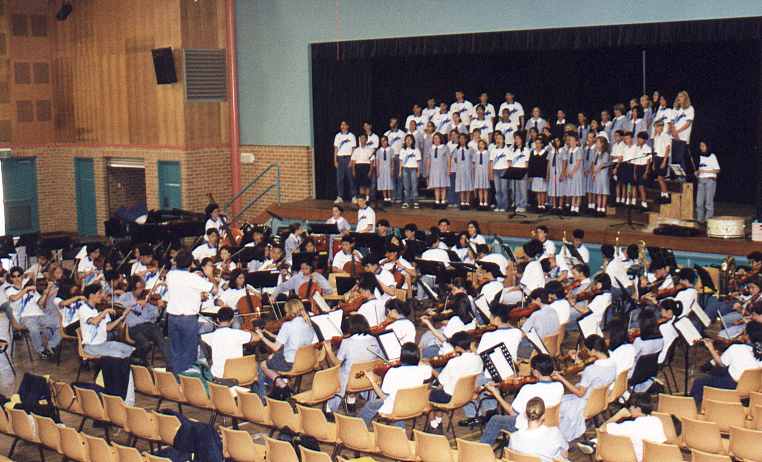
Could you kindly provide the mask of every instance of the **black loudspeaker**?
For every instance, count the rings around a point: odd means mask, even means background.
[[[71,13],[73,9],[71,4],[67,2],[65,2],[61,7],[57,13],[56,15],[56,19],[60,21],[62,21],[66,20]]]
[[[157,83],[158,84],[169,84],[176,83],[177,79],[173,54],[171,46],[166,48],[152,49],[152,54]]]

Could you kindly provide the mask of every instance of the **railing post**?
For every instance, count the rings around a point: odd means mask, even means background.
[[[277,202],[280,206],[281,202],[281,195],[280,174],[280,169],[279,164],[276,164],[276,186],[277,198]]]

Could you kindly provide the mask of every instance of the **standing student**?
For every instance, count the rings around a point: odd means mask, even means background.
[[[449,131],[453,128],[452,118],[449,112],[447,103],[441,102],[439,106],[439,110],[432,117],[431,122],[435,124],[436,131],[444,135],[448,135]]]
[[[446,208],[447,204],[446,199],[447,189],[450,183],[449,173],[450,165],[450,155],[448,147],[444,145],[444,135],[438,132],[433,134],[432,147],[428,162],[427,169],[429,173],[428,180],[428,188],[434,190],[435,209],[441,209]]]
[[[698,185],[696,205],[696,220],[703,223],[708,219],[714,217],[714,199],[716,191],[716,186],[717,176],[720,172],[720,166],[716,155],[709,150],[709,145],[704,141],[699,142],[699,154]]]
[[[373,233],[375,229],[376,219],[375,211],[371,207],[367,205],[367,201],[364,197],[360,197],[357,202],[358,210],[357,214],[356,233]]]
[[[474,156],[474,174],[473,187],[476,192],[479,203],[479,209],[484,210],[489,209],[489,197],[490,177],[489,173],[490,159],[490,154],[488,148],[488,143],[482,138],[477,143],[477,151]]]
[[[487,116],[485,107],[480,104],[476,106],[474,116],[471,121],[468,129],[472,132],[478,129],[480,134],[481,139],[489,143],[491,139],[493,130],[491,118]]]
[[[530,190],[534,193],[538,212],[542,213],[546,210],[547,196],[547,182],[546,178],[548,169],[548,150],[544,145],[544,137],[537,137],[534,141],[530,154],[528,175],[531,180]]]
[[[434,116],[438,111],[435,98],[432,97],[427,99],[426,106],[422,111],[423,119],[424,123],[432,122]]]
[[[503,177],[509,165],[509,149],[505,143],[505,137],[501,131],[495,131],[495,144],[490,146],[490,169],[489,176],[494,181],[495,189],[495,198],[496,206],[494,212],[505,212],[509,204],[509,180]]]
[[[419,163],[419,176],[428,179],[429,175],[429,161],[433,144],[433,136],[436,132],[433,122],[427,122],[424,128],[422,137],[417,142],[418,147],[421,152],[422,159]]]
[[[557,111],[556,120],[553,124],[551,130],[552,136],[563,138],[565,134],[567,122],[565,116],[565,111],[559,109]]]
[[[513,138],[513,134],[516,130],[516,126],[510,118],[510,110],[506,107],[501,110],[500,116],[500,120],[496,124],[494,130],[493,138],[498,132],[502,134],[505,142],[512,142]]]
[[[584,153],[583,161],[584,188],[587,198],[587,210],[591,213],[595,213],[596,209],[594,193],[594,186],[592,173],[595,149],[596,134],[591,130],[586,133],[584,148],[582,148]]]
[[[652,135],[655,131],[655,125],[661,121],[663,128],[663,132],[671,136],[668,129],[672,123],[673,117],[674,117],[673,110],[668,104],[666,97],[660,96],[658,100],[658,106],[655,113],[652,126]]]
[[[557,211],[561,209],[562,205],[561,194],[561,178],[563,171],[563,161],[561,147],[559,138],[553,138],[546,151],[547,153],[548,170],[547,177],[547,196],[550,198],[551,210]]]
[[[471,193],[473,190],[473,164],[474,152],[468,146],[468,136],[461,133],[458,137],[458,145],[451,160],[455,166],[455,191],[459,194],[460,202],[460,208],[464,210],[468,208],[471,200]]]
[[[648,208],[646,197],[645,184],[647,180],[652,156],[652,148],[647,144],[648,136],[647,131],[642,131],[637,134],[636,143],[636,148],[635,156],[631,161],[633,168],[633,175],[632,179],[633,189],[633,205],[635,205],[637,195],[640,200],[640,208],[645,212]]]
[[[399,153],[402,148],[403,140],[405,136],[405,132],[399,129],[399,120],[396,116],[389,119],[389,129],[385,132],[384,136],[388,139],[388,143],[393,153],[394,161],[394,167],[392,170],[392,180],[394,187],[394,192],[393,197],[395,203],[401,203],[402,193],[402,183],[401,178],[398,177],[399,165]]]
[[[539,133],[542,133],[545,127],[548,125],[546,120],[541,117],[541,111],[539,107],[534,107],[532,110],[530,119],[526,122],[525,126],[525,130],[529,130],[533,128]]]
[[[646,131],[650,134],[655,115],[652,108],[652,104],[650,99],[647,94],[640,97],[640,113],[645,125]]]
[[[411,204],[415,209],[419,208],[419,204],[417,201],[417,183],[419,168],[419,163],[421,160],[421,152],[416,146],[416,141],[414,135],[410,133],[405,136],[403,148],[400,152],[400,166],[399,175],[403,182],[404,192],[404,201],[401,208],[408,208]]]
[[[583,168],[584,152],[578,145],[578,140],[576,134],[569,134],[567,137],[568,148],[567,183],[567,195],[571,197],[571,206],[570,211],[572,215],[579,215],[581,202],[586,192],[585,181],[585,177]]]
[[[380,140],[380,146],[377,150],[375,156],[375,169],[377,173],[377,189],[383,194],[383,200],[386,205],[390,205],[392,200],[392,196],[394,189],[394,172],[395,154],[390,146],[388,137],[384,135]]]
[[[349,198],[353,194],[355,189],[351,172],[350,161],[353,149],[357,146],[357,141],[355,135],[349,131],[350,127],[348,122],[341,120],[340,127],[340,131],[335,135],[334,142],[334,166],[336,169],[336,175],[337,197],[334,203],[342,203],[346,185],[348,186]]]
[[[529,148],[526,147],[523,133],[514,133],[513,147],[509,148],[510,168],[528,170],[530,153]],[[516,213],[525,213],[528,203],[528,190],[529,182],[526,172],[521,178],[513,180],[511,188],[513,192],[513,198]]]
[[[604,110],[600,112],[600,128],[606,135],[606,140],[611,140],[613,136],[613,121],[610,120],[610,115],[608,111]]]
[[[611,133],[614,133],[618,130],[626,131],[626,117],[624,113],[624,104],[619,103],[614,106],[613,112],[614,116],[612,122]]]
[[[374,149],[367,146],[367,137],[364,133],[359,136],[359,146],[353,150],[351,157],[350,164],[354,181],[357,188],[357,196],[361,196],[369,197],[371,182],[371,177],[373,174]]]
[[[489,102],[489,98],[487,92],[482,92],[479,97],[479,102],[474,108],[472,115],[472,119],[475,118],[478,106],[483,106],[485,114],[485,118],[490,121],[490,124],[493,124],[497,114],[493,105]]]
[[[426,122],[428,121],[423,115],[421,106],[418,104],[414,104],[412,108],[413,113],[407,116],[404,127],[411,127],[410,122],[415,122],[415,131],[422,131],[424,127]]]
[[[464,122],[459,112],[453,112],[451,107],[450,111],[451,111],[452,128],[456,130],[459,134],[462,133],[467,134],[469,133],[468,124]]]
[[[654,156],[651,166],[660,189],[659,203],[670,203],[671,201],[666,182],[669,171],[671,148],[671,138],[664,132],[665,123],[661,120],[655,120],[653,127],[652,147]]]
[[[605,216],[606,212],[608,197],[610,193],[610,181],[609,177],[610,173],[610,164],[609,145],[607,140],[603,136],[596,137],[591,169],[591,173],[596,206],[595,206],[598,216]]]
[[[577,113],[577,131],[576,129],[577,136],[580,142],[581,143],[587,140],[587,135],[590,131],[590,127],[586,115],[582,112]]]
[[[688,165],[688,159],[690,155],[689,148],[691,134],[695,113],[691,100],[687,91],[680,91],[677,96],[674,103],[674,114],[671,129],[670,131],[673,139],[672,154],[674,163],[679,163],[685,170]]]
[[[449,167],[448,171],[449,179],[449,188],[447,192],[447,200],[449,208],[454,208],[458,207],[459,195],[455,188],[456,182],[456,163],[454,158],[454,154],[458,146],[459,132],[455,129],[451,129],[448,135],[447,147],[449,151]]]
[[[525,115],[523,107],[518,101],[515,101],[515,95],[509,92],[504,95],[505,101],[499,106],[499,113],[502,114],[504,110],[508,109],[508,115],[515,131],[524,127],[524,121]],[[512,139],[510,137],[506,136],[506,140]]]
[[[647,134],[648,129],[645,120],[640,117],[639,110],[639,106],[633,106],[628,114],[629,116],[625,125],[627,131],[631,131],[635,137],[642,132],[646,132]]]
[[[450,112],[453,114],[458,114],[459,119],[463,121],[464,124],[469,125],[471,116],[474,107],[472,103],[466,100],[463,91],[457,90],[455,94],[456,101],[450,105]],[[453,122],[455,125],[455,117],[453,117]]]

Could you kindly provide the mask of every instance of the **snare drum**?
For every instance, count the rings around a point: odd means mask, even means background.
[[[746,221],[744,217],[728,216],[718,216],[707,219],[707,234],[710,238],[733,239],[743,239],[746,235]]]

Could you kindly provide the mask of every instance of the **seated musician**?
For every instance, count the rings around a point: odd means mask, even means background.
[[[762,368],[762,328],[757,325],[752,328],[747,328],[748,342],[743,343],[739,342],[731,344],[721,355],[711,339],[704,339],[703,344],[710,353],[714,366],[708,374],[695,378],[690,393],[699,407],[703,398],[703,388],[707,386],[726,389],[735,389],[744,371],[751,369]]]
[[[378,220],[375,231],[377,236],[381,237],[385,239],[391,236],[392,231],[391,226],[388,220],[383,218]]]
[[[597,335],[592,335],[584,340],[584,345],[593,362],[582,370],[580,382],[575,385],[559,373],[555,372],[552,375],[553,380],[560,381],[570,393],[563,396],[560,405],[560,429],[566,441],[571,441],[583,435],[586,429],[584,412],[589,396],[593,389],[610,386],[616,379],[616,365],[613,359],[609,358],[608,347],[604,339]]]
[[[42,286],[38,290],[37,281],[29,281],[29,285],[25,285],[23,279],[23,268],[14,265],[8,272],[11,284],[7,285],[4,290],[11,309],[9,319],[18,321],[11,323],[16,327],[20,327],[28,332],[33,348],[39,355],[41,359],[47,359],[53,356],[53,350],[61,341],[58,318],[54,312],[43,311],[48,299],[53,293],[54,285],[45,281],[43,274],[36,274]]]
[[[544,225],[540,225],[535,228],[533,234],[534,239],[538,240],[542,247],[541,255],[544,257],[555,256],[556,252],[556,248],[554,242],[549,239],[549,231],[548,227]]]
[[[373,361],[382,356],[377,339],[370,334],[370,327],[365,317],[358,314],[350,314],[346,319],[346,332],[338,351],[334,353],[332,345],[329,339],[324,342],[329,362],[334,366],[340,365],[340,383],[341,387],[339,393],[328,402],[328,407],[332,412],[337,410],[344,396],[349,377],[353,364]],[[346,397],[347,406],[353,413],[356,400],[355,394]]]
[[[640,279],[640,290],[641,298],[645,298],[652,303],[657,303],[660,292],[674,288],[674,280],[670,276],[671,270],[668,264],[660,259],[652,260],[649,268],[650,272]]]
[[[221,210],[218,204],[212,202],[208,204],[205,210],[205,214],[207,217],[205,224],[205,230],[214,229],[218,230],[218,235],[221,235],[224,231],[226,222],[224,217],[221,213]]]
[[[614,247],[610,245],[606,244],[601,246],[601,251],[607,263],[605,268],[605,272],[611,278],[612,286],[612,293],[615,297],[619,297],[621,293],[621,286],[630,291],[632,287],[632,281],[628,274],[628,269],[631,267],[638,256],[638,247],[634,245],[628,246],[625,255],[616,255]]]
[[[87,244],[85,249],[86,255],[81,258],[76,267],[77,269],[77,275],[85,286],[96,282],[101,273],[96,266],[95,261],[101,256],[100,245],[96,243]]]
[[[560,324],[557,312],[550,307],[548,293],[543,288],[538,288],[533,290],[529,296],[530,303],[540,306],[540,309],[533,312],[521,327],[524,333],[534,330],[541,339],[558,333],[560,329]],[[528,358],[531,353],[533,348],[531,343],[528,339],[524,338],[519,345],[518,356],[521,358]]]
[[[121,316],[112,321],[112,316],[116,315],[115,309],[107,308],[99,312],[96,307],[104,302],[103,292],[99,284],[91,284],[84,288],[83,295],[86,299],[78,309],[83,348],[88,355],[99,357],[129,358],[136,348],[121,342],[108,340],[109,333],[120,327],[132,309],[128,306]]]
[[[310,284],[315,285],[321,290],[323,294],[329,294],[333,293],[333,289],[325,277],[319,273],[314,272],[315,261],[310,261],[306,260],[301,262],[299,271],[289,278],[287,281],[279,283],[272,292],[272,297],[276,298],[279,294],[288,292],[292,290],[297,292],[303,284]]]
[[[88,299],[80,294],[79,286],[70,286],[59,290],[53,302],[58,307],[61,323],[65,334],[73,337],[76,336],[76,331],[80,326],[78,309]],[[12,319],[12,312],[9,316],[13,324],[16,321]]]
[[[24,279],[31,278],[37,278],[37,276],[47,273],[51,265],[51,254],[49,250],[40,248],[36,251],[36,262],[29,266],[23,275]]]
[[[261,341],[271,352],[267,359],[261,362],[258,370],[257,392],[261,398],[265,399],[266,387],[266,382],[272,382],[278,377],[280,372],[291,370],[298,349],[309,344],[313,343],[315,333],[304,310],[304,306],[298,298],[291,298],[283,306],[285,320],[273,341],[261,328],[257,327],[255,341]]]
[[[393,245],[388,245],[385,251],[385,259],[379,263],[383,268],[393,273],[398,272],[403,274],[403,278],[406,275],[412,278],[416,275],[415,269],[412,264],[399,254],[402,252],[400,247]]]
[[[661,317],[659,327],[659,331],[662,336],[663,342],[663,346],[658,359],[660,365],[664,363],[667,358],[667,355],[674,341],[679,337],[679,333],[674,326],[674,322],[681,317],[683,310],[682,302],[672,299],[666,299],[661,301],[659,305]]]
[[[359,276],[358,288],[360,296],[366,300],[359,308],[357,313],[363,316],[367,321],[370,327],[374,327],[382,323],[386,317],[386,313],[385,302],[391,297],[382,293],[380,298],[376,298],[374,294],[378,287],[378,283],[374,274],[364,273]]]
[[[571,306],[567,299],[563,285],[557,281],[551,281],[546,284],[545,288],[551,308],[556,311],[561,328],[564,329],[569,323],[570,318]]]
[[[486,385],[486,389],[494,396],[504,413],[503,415],[494,415],[488,420],[480,440],[483,443],[493,445],[503,429],[512,432],[528,428],[527,404],[533,399],[539,397],[550,407],[558,405],[564,394],[564,387],[561,382],[553,380],[554,361],[550,356],[543,354],[538,354],[530,360],[531,374],[537,379],[537,383],[530,383],[523,386],[510,404],[504,399],[498,387],[491,383]]]
[[[633,346],[635,350],[635,356],[634,365],[628,375],[628,379],[632,378],[634,372],[637,366],[639,360],[642,356],[659,353],[664,349],[664,340],[660,332],[655,312],[649,309],[645,309],[640,312],[638,318],[639,330],[640,334],[633,342]],[[634,391],[639,392],[646,392],[654,382],[650,379],[642,383],[634,385]]]
[[[153,260],[153,253],[151,247],[147,243],[139,246],[135,249],[136,253],[136,261],[132,265],[130,271],[130,276],[136,276],[144,277],[148,271],[148,267]]]
[[[461,262],[465,263],[469,263],[473,264],[475,260],[475,255],[472,251],[472,248],[469,241],[468,236],[465,232],[460,232],[457,237],[456,243],[451,249],[459,258]]]
[[[429,239],[430,238],[427,242],[427,248],[432,249],[449,250],[447,244],[442,240],[443,234],[438,227],[430,227]]]
[[[543,288],[545,285],[545,273],[540,262],[536,259],[542,254],[543,250],[542,243],[537,240],[531,240],[523,245],[523,250],[529,260],[525,267],[520,280],[520,284],[524,290],[526,295],[538,288]]]
[[[392,273],[379,265],[379,257],[372,254],[367,256],[363,260],[363,267],[367,273],[375,275],[379,285],[383,292],[377,288],[374,292],[375,298],[380,298],[385,294],[393,297],[395,296],[396,282]]]
[[[200,263],[195,273],[203,279],[211,283],[217,282],[219,285],[219,279],[215,275],[216,270],[213,258],[209,257],[205,257]],[[215,299],[215,294],[207,292],[202,292],[201,297],[202,299],[200,311],[208,313],[216,313],[218,309]],[[210,329],[212,326],[208,326]]]
[[[236,269],[231,272],[227,288],[221,290],[215,304],[221,307],[229,307],[235,311],[238,303],[247,293],[246,275],[243,271]]]
[[[609,351],[609,357],[616,363],[616,373],[618,374],[623,371],[627,370],[631,372],[634,368],[636,351],[634,346],[630,343],[626,321],[618,317],[615,317],[607,323],[605,335]]]
[[[385,303],[386,315],[387,319],[392,321],[386,328],[393,330],[400,343],[404,344],[410,342],[415,343],[416,335],[416,329],[414,324],[409,318],[411,314],[411,307],[410,302],[404,302],[394,298],[389,298]]]
[[[429,330],[431,337],[425,335],[421,337],[422,354],[424,358],[429,358],[441,354],[446,354],[453,350],[449,340],[458,332],[467,331],[475,328],[476,324],[472,309],[471,302],[467,294],[455,294],[451,299],[452,312],[455,314],[448,319],[441,329],[437,329],[428,315],[421,318],[422,325]]]
[[[229,278],[228,277],[231,271],[235,270],[238,266],[236,262],[232,258],[233,253],[230,246],[222,246],[219,250],[218,258],[216,263],[216,267],[225,278]]]
[[[200,262],[206,258],[214,258],[218,255],[219,233],[215,228],[209,228],[206,232],[206,241],[202,243],[192,250],[192,254],[193,258],[196,262]]]
[[[354,261],[361,263],[362,259],[362,254],[358,251],[354,249],[354,239],[348,235],[341,238],[341,252],[338,252],[334,257],[332,264],[332,272],[337,273],[344,272],[344,268],[347,263]]]
[[[406,343],[401,346],[400,366],[390,368],[386,373],[382,381],[371,371],[365,372],[378,398],[367,401],[358,414],[370,429],[372,420],[379,414],[386,415],[390,414],[394,408],[394,402],[397,394],[400,390],[417,387],[432,378],[432,368],[428,365],[420,363],[420,353],[417,346],[413,343]],[[404,426],[404,421],[394,422],[395,425]]]
[[[572,322],[574,322],[584,315],[591,311],[599,320],[600,325],[606,312],[606,311],[612,303],[611,286],[611,280],[608,274],[604,273],[599,273],[595,278],[588,291],[593,291],[586,294],[586,291],[571,295],[573,311],[570,316]],[[577,297],[582,297],[585,294],[593,297],[589,302],[585,301],[577,302]]]
[[[512,434],[509,443],[509,449],[528,456],[536,456],[543,462],[567,460],[568,444],[564,439],[558,427],[549,427],[544,425],[545,419],[546,406],[543,397],[534,397],[526,405],[527,427]]]
[[[695,287],[697,279],[697,275],[694,269],[690,268],[682,268],[678,273],[678,287],[680,290],[675,294],[674,299],[681,302],[683,307],[683,316],[689,315],[692,311],[696,311],[703,308],[699,305],[698,292]],[[697,327],[700,331],[703,331],[704,325],[698,322]]]
[[[232,327],[235,315],[234,311],[229,307],[221,307],[217,314],[217,327],[214,331],[201,335],[200,341],[211,349],[211,371],[213,376],[219,378],[223,377],[225,363],[228,359],[239,358],[244,355],[244,345],[254,342],[257,338],[255,333],[238,329]]]
[[[160,316],[159,308],[145,298],[147,294],[145,288],[145,284],[140,276],[131,276],[129,290],[118,297],[116,301],[120,304],[131,309],[125,320],[128,329],[130,338],[134,341],[136,349],[135,354],[141,362],[147,363],[147,356],[153,346],[161,349],[165,359],[169,357],[168,345],[163,334],[163,330],[157,323]]]
[[[712,319],[722,316],[722,322],[727,325],[732,337],[743,329],[739,327],[734,328],[731,326],[743,324],[744,314],[748,315],[751,310],[749,309],[762,301],[762,279],[757,275],[753,275],[746,280],[744,293],[748,293],[748,298],[742,298],[743,302],[738,301],[735,299],[721,300],[715,296],[707,294],[700,296],[700,302],[708,316]]]
[[[351,226],[347,220],[343,215],[343,208],[339,205],[333,205],[332,209],[332,213],[331,217],[326,220],[326,224],[335,224],[337,227],[340,234],[344,235],[350,231],[351,231]]]
[[[274,245],[268,246],[269,250],[269,259],[268,257],[256,271],[277,271],[281,268],[283,264],[288,264],[285,259],[285,253],[282,246],[276,244]]]
[[[292,260],[293,253],[298,252],[304,240],[306,230],[301,223],[293,223],[289,225],[289,234],[285,241],[284,246],[285,257],[289,264]]]
[[[467,332],[462,331],[454,334],[450,340],[450,343],[456,356],[448,361],[440,373],[435,370],[432,373],[439,381],[441,388],[433,388],[430,393],[429,398],[431,402],[440,403],[449,403],[454,395],[457,383],[460,378],[475,374],[480,374],[484,370],[484,366],[481,357],[472,351],[473,347],[473,340]],[[437,415],[429,422],[433,433],[441,433],[440,425],[442,421],[441,415]]]
[[[630,437],[637,462],[643,462],[643,441],[646,440],[652,443],[664,444],[667,440],[661,420],[657,417],[650,414],[655,410],[650,396],[645,393],[633,393],[628,400],[627,406],[621,409],[604,423],[600,429],[611,435]],[[585,443],[579,443],[578,446],[583,453],[590,455],[594,454],[594,449]]]

